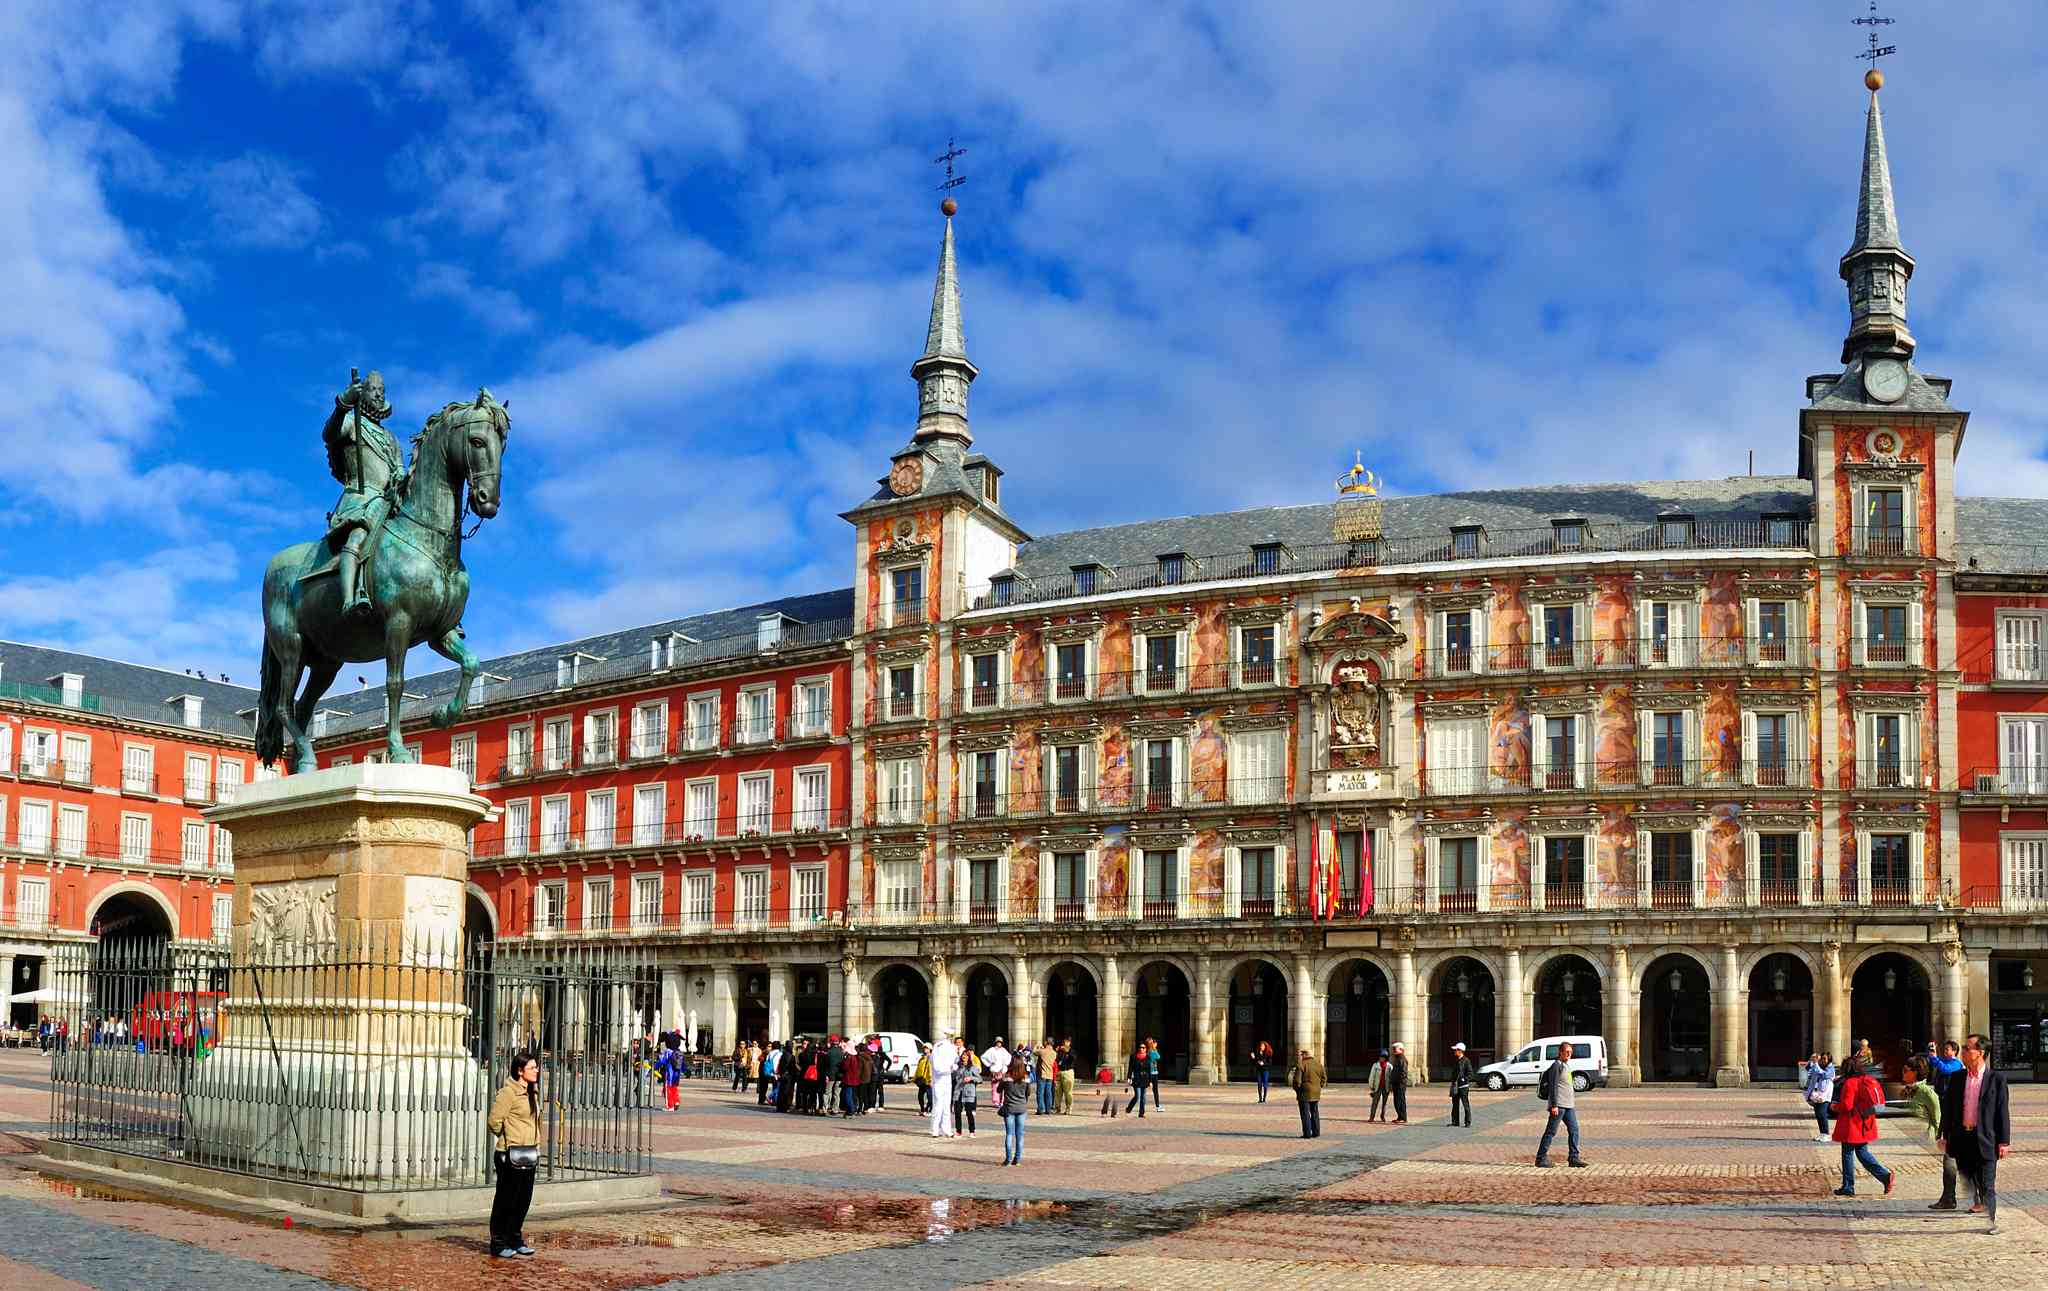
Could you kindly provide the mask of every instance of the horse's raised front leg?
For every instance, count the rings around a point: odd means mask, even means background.
[[[399,763],[412,760],[401,739],[401,714],[404,691],[404,668],[406,655],[411,645],[409,616],[394,612],[385,623],[387,672],[385,684],[387,707],[386,754],[388,762]]]
[[[458,687],[451,699],[434,713],[430,720],[435,727],[444,728],[454,723],[465,711],[471,687],[480,670],[480,661],[467,646],[461,626],[457,626],[428,644],[434,651],[459,666],[461,673]]]

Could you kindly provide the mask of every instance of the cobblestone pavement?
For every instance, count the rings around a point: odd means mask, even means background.
[[[650,1113],[667,1199],[659,1210],[531,1224],[539,1258],[510,1264],[486,1256],[478,1228],[361,1232],[282,1224],[281,1218],[72,1184],[40,1172],[30,1143],[48,1107],[39,1058],[0,1052],[0,1286],[9,1291],[135,1287],[473,1288],[812,1287],[855,1276],[915,1287],[1373,1287],[1598,1291],[1605,1288],[1916,1288],[1989,1278],[2017,1291],[2047,1284],[2048,1088],[2015,1088],[2015,1154],[2001,1167],[2003,1233],[1988,1237],[1980,1217],[1927,1211],[1940,1186],[1940,1164],[1900,1120],[1887,1120],[1877,1153],[1899,1176],[1891,1199],[1864,1177],[1853,1200],[1834,1199],[1839,1150],[1817,1142],[1791,1090],[1658,1089],[1592,1092],[1581,1099],[1589,1169],[1536,1171],[1531,1160],[1544,1109],[1527,1091],[1475,1095],[1476,1127],[1449,1129],[1440,1093],[1417,1090],[1410,1126],[1366,1123],[1361,1092],[1339,1085],[1324,1102],[1324,1138],[1301,1141],[1291,1097],[1260,1106],[1248,1088],[1167,1089],[1164,1112],[1109,1121],[1084,1097],[1074,1115],[1031,1120],[1022,1167],[1002,1168],[1000,1122],[986,1115],[977,1138],[938,1142],[923,1132],[911,1090],[892,1090],[892,1110],[850,1122],[775,1115],[718,1086],[685,1085],[684,1111]]]

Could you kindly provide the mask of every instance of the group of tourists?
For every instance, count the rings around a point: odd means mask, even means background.
[[[1928,1207],[1939,1212],[1958,1210],[1958,1179],[1967,1178],[1974,1198],[1968,1213],[1984,1215],[1987,1233],[1998,1234],[1996,1178],[1998,1162],[2008,1155],[2011,1138],[2009,1086],[2005,1076],[1991,1068],[1989,1042],[1974,1032],[1962,1042],[1928,1043],[1924,1052],[1909,1056],[1903,1067],[1904,1101],[1916,1137],[1943,1160],[1943,1194]],[[1865,1041],[1837,1067],[1831,1054],[1815,1053],[1808,1062],[1803,1087],[1820,1131],[1819,1140],[1839,1143],[1842,1181],[1834,1196],[1855,1197],[1856,1168],[1859,1164],[1891,1195],[1897,1175],[1881,1163],[1871,1148],[1879,1137],[1879,1112],[1886,1104],[1881,1068]]]
[[[755,1087],[757,1105],[785,1113],[854,1117],[886,1107],[886,1078],[891,1062],[880,1035],[871,1034],[858,1039],[833,1034],[821,1039],[800,1039],[795,1041],[741,1042],[731,1056],[733,1091]]]
[[[1050,1037],[1012,1052],[1000,1036],[978,1055],[955,1033],[924,1045],[913,1078],[919,1089],[920,1111],[928,1115],[931,1137],[948,1140],[975,1136],[980,1084],[986,1080],[1004,1131],[1004,1166],[1021,1164],[1026,1119],[1035,1106],[1038,1115],[1063,1114],[1071,1110],[1073,1052],[1071,1038],[1056,1044]]]

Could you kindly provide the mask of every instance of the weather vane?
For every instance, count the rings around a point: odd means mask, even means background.
[[[941,202],[941,211],[950,218],[957,209],[957,204],[950,194],[950,190],[956,189],[966,182],[965,176],[956,175],[954,162],[968,150],[958,148],[953,137],[949,135],[947,151],[933,159],[933,164],[945,165],[946,179],[936,188],[947,195]]]
[[[1896,45],[1881,45],[1878,28],[1891,25],[1896,21],[1892,18],[1879,16],[1877,9],[1877,0],[1870,0],[1869,15],[1851,20],[1854,24],[1869,28],[1867,49],[1856,56],[1861,60],[1869,62],[1872,72],[1881,83],[1882,75],[1879,69],[1879,59],[1896,52]]]

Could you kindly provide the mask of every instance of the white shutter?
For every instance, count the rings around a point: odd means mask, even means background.
[[[1743,783],[1754,786],[1758,781],[1757,766],[1758,758],[1756,714],[1745,709],[1741,714],[1741,755],[1743,770]]]
[[[1787,778],[1803,789],[1812,783],[1813,771],[1810,761],[1810,747],[1807,733],[1806,709],[1802,706],[1789,711],[1787,722]]]
[[[1573,639],[1570,655],[1572,666],[1591,665],[1594,661],[1590,638],[1589,606],[1583,601],[1572,605]]]
[[[1917,488],[1910,482],[1901,488],[1903,554],[1918,554],[1918,534],[1916,520]]]
[[[1908,623],[1908,637],[1905,659],[1907,665],[1917,667],[1923,663],[1925,656],[1925,647],[1923,641],[1923,607],[1917,600],[1909,606],[1907,617]]]
[[[1809,826],[1798,831],[1796,846],[1798,868],[1797,873],[1797,891],[1800,904],[1809,905],[1816,900],[1814,868],[1817,838],[1813,827]]]
[[[1586,790],[1594,787],[1591,753],[1591,727],[1595,716],[1591,709],[1584,713],[1575,716],[1573,726],[1576,744],[1577,778],[1577,789]],[[1590,850],[1587,855],[1590,864],[1591,855]]]
[[[1704,756],[1701,748],[1699,715],[1697,710],[1689,708],[1682,712],[1682,740],[1680,779],[1682,783],[1689,785],[1700,784],[1703,779]]]
[[[1191,878],[1187,862],[1188,856],[1188,849],[1184,847],[1175,850],[1176,884],[1175,896],[1176,910],[1176,917],[1183,918],[1187,917]]]
[[[1745,658],[1753,665],[1759,661],[1760,653],[1760,624],[1759,601],[1755,598],[1746,598],[1744,603],[1745,607]]]
[[[1490,862],[1491,834],[1482,830],[1476,840],[1475,902],[1477,910],[1484,911],[1491,908],[1491,873]]]
[[[1471,666],[1473,673],[1478,674],[1486,672],[1490,651],[1488,631],[1488,611],[1484,608],[1477,608],[1471,611],[1472,637],[1473,642]]]
[[[1539,713],[1531,716],[1531,754],[1530,763],[1532,783],[1531,787],[1537,790],[1548,789],[1549,753],[1549,717]]]
[[[1424,875],[1424,909],[1434,913],[1438,908],[1438,896],[1440,888],[1441,860],[1441,840],[1433,834],[1424,839],[1425,870]],[[1317,876],[1311,876],[1311,883],[1318,882]]]
[[[1637,905],[1647,908],[1651,902],[1651,837],[1647,831],[1637,830],[1636,835],[1637,887]]]
[[[1654,640],[1652,616],[1652,602],[1645,600],[1638,600],[1636,607],[1638,635],[1638,653],[1635,665],[1642,667],[1649,666],[1654,658]]]
[[[1917,786],[1920,782],[1922,765],[1920,753],[1921,731],[1921,713],[1918,709],[1900,715],[1901,737],[1901,786],[1906,787]],[[1916,838],[1920,831],[1914,831]]]
[[[1867,647],[1868,617],[1863,601],[1860,597],[1852,599],[1852,664],[1859,666],[1866,664],[1868,657]]]
[[[1744,898],[1746,904],[1755,908],[1760,902],[1760,835],[1753,829],[1744,829],[1743,836],[1745,855],[1744,878],[1745,893]]]
[[[1693,892],[1693,903],[1696,909],[1705,905],[1705,848],[1707,833],[1705,827],[1694,829],[1691,833],[1690,860],[1690,875]],[[1717,900],[1725,901],[1727,893],[1716,894]]]
[[[1639,783],[1643,785],[1651,785],[1653,774],[1653,714],[1646,710],[1639,710],[1636,715],[1638,726]]]

